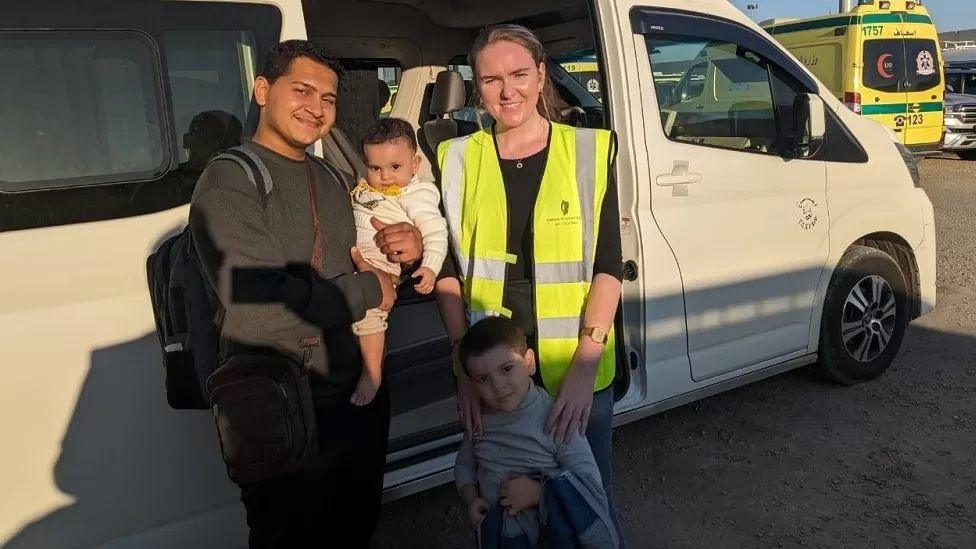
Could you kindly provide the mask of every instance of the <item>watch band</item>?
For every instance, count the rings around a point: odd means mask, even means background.
[[[581,335],[589,338],[597,344],[605,345],[608,341],[609,337],[609,331],[600,327],[590,326],[591,327],[586,327],[581,330]]]

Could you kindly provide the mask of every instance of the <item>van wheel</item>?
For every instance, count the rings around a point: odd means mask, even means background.
[[[871,380],[885,372],[898,352],[907,326],[909,304],[904,276],[897,262],[885,252],[867,246],[852,246],[842,258],[827,289],[819,349],[818,368],[826,377],[843,384],[850,385]]]
[[[968,150],[966,151],[959,151],[956,153],[961,159],[966,160],[976,160],[976,150]]]

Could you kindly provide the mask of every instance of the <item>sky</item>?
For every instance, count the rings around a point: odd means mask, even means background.
[[[752,18],[757,21],[780,17],[807,17],[824,15],[838,12],[839,0],[731,0],[732,3],[745,12]],[[959,30],[976,29],[976,0],[922,0],[932,16],[937,27],[940,32]],[[747,4],[759,4],[759,10],[746,10]]]

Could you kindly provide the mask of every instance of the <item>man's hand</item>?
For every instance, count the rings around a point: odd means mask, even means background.
[[[412,278],[418,279],[414,287],[418,293],[426,295],[433,291],[436,280],[436,274],[428,267],[422,267],[413,273]]]
[[[423,240],[420,231],[411,224],[404,222],[393,224],[387,224],[373,217],[370,222],[377,231],[374,237],[374,242],[381,252],[386,255],[389,261],[402,264],[415,262],[423,257]]]
[[[538,481],[523,475],[506,480],[502,485],[500,493],[500,502],[510,516],[514,516],[525,509],[538,506],[541,498],[541,485]]]
[[[352,247],[350,253],[358,272],[373,272],[377,278],[381,287],[382,297],[381,303],[375,307],[387,312],[391,310],[396,298],[396,289],[395,285],[396,277],[383,271],[376,269],[367,263],[362,256],[361,252],[356,247]]]

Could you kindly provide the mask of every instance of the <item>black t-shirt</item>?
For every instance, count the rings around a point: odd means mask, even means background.
[[[516,160],[498,158],[506,193],[506,205],[508,209],[508,253],[515,255],[517,262],[509,265],[506,271],[503,306],[512,311],[512,318],[529,337],[535,334],[535,311],[533,284],[533,234],[531,221],[549,151],[549,144],[543,150],[531,156]],[[606,194],[602,203],[598,238],[594,260],[594,276],[600,272],[622,280],[622,256],[619,226],[619,207],[617,197],[617,186],[611,170]],[[445,261],[440,277],[457,276],[453,261]]]

